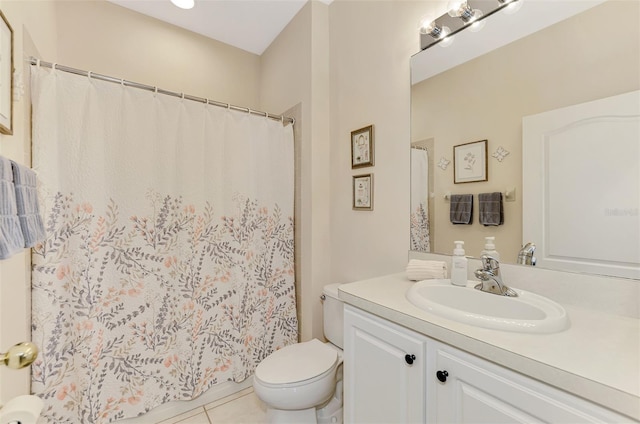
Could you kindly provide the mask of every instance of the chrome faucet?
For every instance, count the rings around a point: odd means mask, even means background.
[[[500,273],[499,263],[498,260],[491,256],[483,255],[481,256],[482,268],[475,271],[475,276],[480,280],[480,284],[476,285],[475,289],[486,292],[503,296],[516,297],[518,296],[516,292],[505,285],[502,280]]]
[[[521,249],[518,254],[517,261],[518,264],[529,265],[536,266],[536,259],[533,255],[535,251],[536,247],[534,243],[528,241]]]

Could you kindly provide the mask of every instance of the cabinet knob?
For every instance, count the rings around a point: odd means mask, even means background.
[[[438,380],[443,383],[446,382],[448,375],[449,375],[447,371],[445,370],[441,371],[437,371],[436,375]]]
[[[416,356],[412,354],[406,354],[405,356],[405,360],[407,364],[412,365],[416,358]]]

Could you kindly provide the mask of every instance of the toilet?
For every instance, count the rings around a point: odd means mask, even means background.
[[[338,283],[323,287],[323,316],[324,334],[329,344],[316,339],[287,346],[274,352],[263,360],[256,368],[253,383],[254,392],[267,406],[267,419],[269,423],[343,423],[342,380],[343,316],[343,302],[338,299]]]

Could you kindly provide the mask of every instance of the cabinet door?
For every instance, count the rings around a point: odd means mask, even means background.
[[[440,423],[472,423],[476,424],[489,423],[493,424],[510,423],[599,423],[630,422],[631,420],[572,395],[509,370],[434,341],[430,346],[429,354],[434,358],[435,370],[431,368],[427,386],[429,391],[436,394],[430,401],[436,412],[435,422]],[[441,383],[436,375],[436,371],[447,372],[446,381]]]
[[[344,385],[344,417],[346,423],[420,423],[425,421],[425,338],[404,328],[388,322],[352,307],[345,305]]]

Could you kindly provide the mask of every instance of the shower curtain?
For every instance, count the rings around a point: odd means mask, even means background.
[[[32,336],[42,353],[32,367],[32,390],[46,401],[40,423],[102,423],[139,415],[166,401],[193,399],[218,382],[245,380],[263,358],[276,349],[297,341],[293,254],[293,126],[262,117],[37,66],[32,67],[34,169],[38,172],[47,238],[33,250]]]
[[[411,250],[425,252],[430,252],[430,233],[428,213],[428,151],[421,149],[411,148],[411,204],[410,227],[410,240]]]

